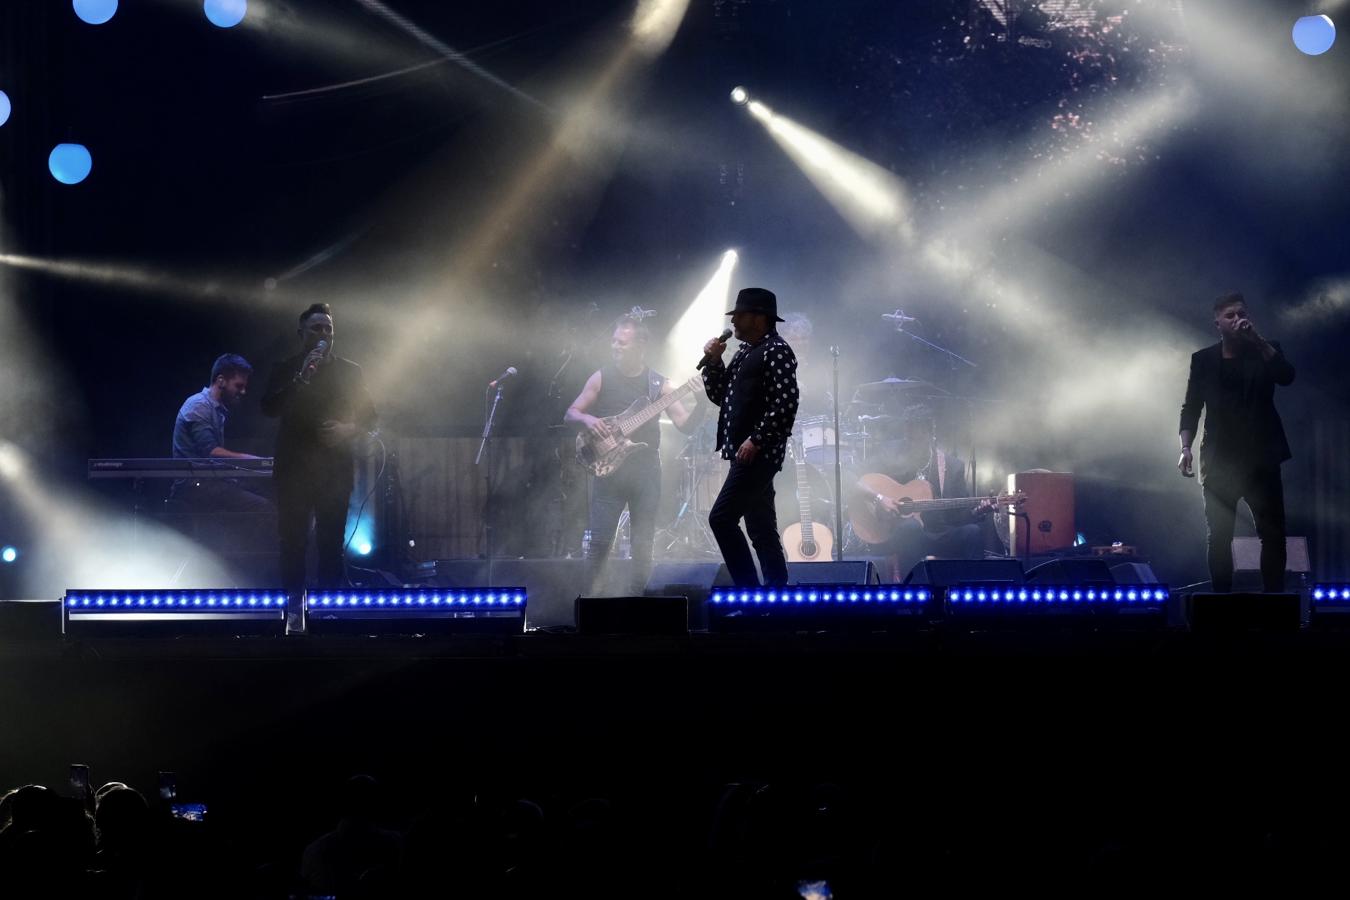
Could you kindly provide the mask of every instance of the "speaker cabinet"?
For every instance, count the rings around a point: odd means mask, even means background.
[[[685,596],[592,597],[578,596],[575,607],[578,633],[591,635],[604,634],[676,635],[689,633],[689,602]]]
[[[1074,517],[1074,490],[1072,473],[1051,472],[1042,470],[1025,471],[1008,475],[1008,492],[1024,492],[1026,499],[1016,514],[1009,518],[1009,552],[1016,556],[1027,557],[1072,547],[1076,537]]]
[[[804,562],[788,562],[789,584],[800,585],[872,585],[879,584],[879,575],[873,563],[869,560],[850,561]]]
[[[945,587],[966,583],[1004,583],[1012,585],[1022,585],[1025,579],[1021,562],[1015,559],[987,559],[983,560],[926,560],[916,564],[906,577],[905,583]]]
[[[1189,617],[1191,629],[1198,633],[1220,633],[1244,631],[1268,631],[1291,632],[1299,630],[1302,618],[1300,595],[1292,593],[1197,593],[1190,596]]]
[[[1031,584],[1054,585],[1113,585],[1117,583],[1106,561],[1098,558],[1068,558],[1047,561],[1026,571],[1026,583]]]

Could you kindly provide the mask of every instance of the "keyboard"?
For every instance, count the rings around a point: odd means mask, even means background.
[[[129,459],[89,459],[87,476],[91,479],[155,479],[272,477],[274,458],[240,459],[212,458],[133,458]]]

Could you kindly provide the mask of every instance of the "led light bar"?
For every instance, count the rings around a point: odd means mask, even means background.
[[[62,600],[62,632],[67,635],[138,636],[201,633],[230,634],[284,634],[287,594],[282,590],[243,590],[221,589],[199,590],[150,590],[68,590]]]
[[[1136,585],[1111,587],[1099,585],[1070,585],[1010,586],[1004,583],[994,584],[971,583],[949,587],[946,593],[946,613],[953,618],[971,617],[1068,616],[1140,616],[1165,618],[1171,594],[1168,588],[1161,585]]]
[[[518,633],[523,632],[527,605],[527,590],[523,587],[444,589],[412,588],[369,591],[356,590],[310,592],[306,599],[307,621],[310,632],[384,633],[465,632]]]
[[[1318,584],[1312,588],[1311,597],[1314,609],[1323,610],[1337,608],[1342,608],[1350,610],[1350,584]]]
[[[1324,625],[1333,624],[1339,628],[1350,624],[1350,584],[1332,583],[1314,584],[1308,595],[1308,621],[1314,625]]]
[[[906,619],[917,620],[932,610],[933,593],[928,587],[839,585],[802,585],[777,588],[713,588],[708,599],[709,627],[714,630],[761,630],[844,627],[864,625],[875,626]]]

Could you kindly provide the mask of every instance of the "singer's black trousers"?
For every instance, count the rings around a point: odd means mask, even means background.
[[[709,514],[709,525],[717,541],[730,575],[736,586],[758,586],[760,582],[749,547],[738,524],[743,519],[766,585],[786,585],[788,580],[787,564],[777,525],[774,500],[775,494],[773,482],[778,468],[765,458],[762,449],[760,455],[749,464],[732,459],[728,476]]]
[[[1258,466],[1208,473],[1203,484],[1204,507],[1207,526],[1207,559],[1213,591],[1222,593],[1232,591],[1234,565],[1231,546],[1234,535],[1238,501],[1245,499],[1251,511],[1261,544],[1260,566],[1264,592],[1284,591],[1284,574],[1287,561],[1286,540],[1286,523],[1280,467]]]
[[[276,478],[278,525],[280,548],[280,574],[283,587],[290,593],[305,588],[306,550],[310,525],[314,523],[318,586],[327,590],[346,586],[344,558],[344,535],[352,483],[351,476],[333,478],[329,472],[297,471]]]

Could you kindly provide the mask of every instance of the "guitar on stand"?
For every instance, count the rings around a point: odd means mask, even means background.
[[[796,465],[797,488],[796,493],[801,521],[789,525],[781,532],[786,557],[789,562],[809,562],[833,559],[834,535],[827,526],[815,523],[812,516],[810,487],[808,480],[808,470],[804,450],[794,441],[789,448]]]
[[[581,431],[576,438],[576,461],[597,477],[605,477],[618,470],[631,453],[648,446],[645,442],[633,442],[628,438],[632,433],[675,403],[692,393],[703,389],[701,377],[696,375],[687,382],[667,395],[650,402],[638,398],[623,413],[601,419],[607,427],[607,436],[599,439],[589,431]]]
[[[890,539],[898,522],[903,519],[929,512],[954,509],[973,509],[991,500],[1000,511],[1021,505],[1027,499],[1023,492],[1005,493],[992,497],[933,498],[933,485],[929,481],[917,478],[904,484],[879,473],[869,473],[860,477],[854,486],[848,507],[848,516],[855,534],[868,544],[882,544]],[[883,498],[896,501],[899,505],[893,513],[883,505]]]

